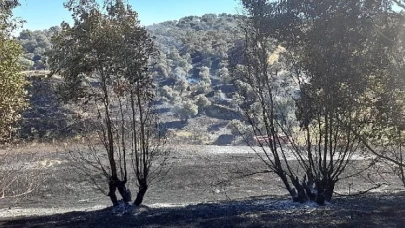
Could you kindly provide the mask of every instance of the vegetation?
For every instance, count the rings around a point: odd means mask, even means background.
[[[403,50],[404,44],[404,36],[403,29],[398,28],[404,19],[403,14],[398,14],[395,9],[405,9],[404,1],[397,1],[392,1],[394,8],[390,10],[390,18],[383,20],[379,20],[379,30],[385,32],[381,36],[385,42],[393,47],[388,53],[389,68],[381,69],[381,74],[369,79],[372,83],[372,88],[366,93],[372,98],[367,101],[365,105],[368,111],[364,118],[367,122],[367,131],[359,131],[355,129],[351,129],[354,135],[358,136],[368,151],[379,159],[383,163],[391,167],[392,173],[398,177],[405,187],[405,172],[404,153],[403,149],[404,143],[404,104],[403,102],[405,97],[404,78],[402,74],[404,70]],[[399,25],[393,26],[388,30],[387,23],[392,24],[396,23],[399,19]]]
[[[34,85],[47,92],[57,94],[67,111],[60,115],[71,115],[81,132],[66,147],[70,156],[65,166],[79,173],[78,179],[86,179],[107,196],[116,209],[120,204],[140,206],[151,185],[162,179],[168,170],[168,163],[182,163],[169,182],[177,187],[211,185],[217,180],[225,186],[229,181],[224,178],[247,178],[244,187],[256,182],[270,184],[263,174],[274,173],[293,201],[303,203],[311,201],[323,205],[332,200],[337,189],[349,179],[354,180],[348,187],[364,184],[359,179],[372,180],[371,170],[389,169],[389,178],[397,178],[405,188],[405,126],[404,31],[403,27],[405,4],[404,0],[327,0],[323,1],[303,0],[241,0],[245,15],[211,14],[187,17],[142,28],[136,11],[124,0],[67,0],[64,7],[72,13],[73,25],[63,22],[60,26],[38,31],[22,30],[16,38],[11,37],[20,22],[12,17],[12,10],[19,5],[17,0],[0,1],[0,144],[9,140],[19,127],[18,123],[27,106],[27,82],[22,70],[51,70],[49,77],[31,77]],[[4,197],[31,193],[37,186],[40,175],[35,179],[30,171],[41,165],[6,152],[0,163],[0,188]],[[256,154],[256,158],[243,155],[247,147],[232,148],[231,155],[208,156],[204,160],[193,153],[195,148],[187,148],[187,153],[179,152],[169,161],[169,150],[165,147],[165,137],[187,138],[200,144],[212,142],[217,145],[233,144],[242,138]],[[371,181],[364,192],[380,187],[381,183]],[[183,184],[172,180],[182,175],[191,175]],[[73,127],[64,119],[52,126]],[[60,106],[45,104],[48,108],[37,112],[47,112]],[[220,194],[226,187],[213,189],[213,194]],[[189,165],[198,159],[205,163],[194,166]],[[209,173],[213,166],[221,175]],[[131,192],[135,185],[137,193],[133,200]],[[45,116],[31,114],[31,118],[39,119]],[[210,157],[215,157],[216,164],[209,164]],[[35,99],[40,103],[45,101],[38,95]],[[7,168],[9,161],[18,166]],[[20,181],[15,175],[24,177],[26,182]],[[181,156],[190,152],[193,158]],[[39,87],[46,80],[47,86]],[[254,175],[263,175],[256,178],[249,178]]]
[[[389,8],[385,1],[327,1],[318,2],[310,1],[285,1],[274,2],[246,0],[242,2],[248,13],[248,20],[245,28],[246,38],[243,59],[233,59],[234,75],[241,80],[244,86],[238,86],[242,96],[241,105],[256,135],[265,135],[268,139],[265,143],[261,143],[263,154],[257,153],[269,168],[280,177],[294,201],[304,202],[311,199],[321,205],[331,200],[335,185],[340,179],[342,172],[350,165],[353,155],[361,149],[361,142],[358,132],[364,132],[368,130],[367,107],[365,100],[369,100],[370,92],[377,99],[374,92],[376,80],[385,81],[392,77],[384,68],[391,63],[390,55],[396,47],[380,34],[388,34],[394,40],[397,34],[399,22],[389,14]],[[280,86],[279,78],[284,74],[295,80],[285,83],[300,89],[299,97],[294,98],[286,86]],[[291,114],[283,107],[286,102],[279,99],[281,94],[295,102],[295,119],[291,119]],[[289,153],[293,153],[299,164],[300,169],[294,169],[287,158]],[[305,143],[301,145],[295,141],[301,133],[306,138]],[[280,139],[279,135],[287,135],[289,140],[288,146]],[[298,131],[293,127],[298,125],[302,130]]]
[[[20,32],[19,36],[16,38],[23,47],[25,51],[24,55],[20,59],[20,63],[25,70],[47,70],[49,67],[47,60],[47,52],[51,51],[51,39],[52,35],[58,31],[60,27],[54,27],[41,31],[31,31],[26,29]]]
[[[16,129],[15,123],[20,119],[21,113],[27,106],[25,90],[27,83],[25,77],[21,72],[21,67],[18,60],[23,51],[21,47],[10,35],[14,30],[19,22],[11,19],[12,13],[12,9],[18,5],[18,1],[8,1],[0,3],[0,142],[11,139],[12,134]]]
[[[72,100],[78,103],[80,98],[85,100],[84,105],[90,105],[97,110],[97,138],[88,137],[89,152],[83,151],[72,151],[72,155],[78,166],[100,189],[108,195],[114,205],[118,205],[118,200],[115,192],[118,191],[124,202],[128,203],[132,200],[127,185],[132,174],[139,188],[134,204],[140,205],[151,181],[159,174],[165,161],[165,151],[161,149],[162,142],[153,108],[154,91],[153,86],[153,79],[150,72],[150,64],[156,52],[151,39],[144,28],[140,27],[136,12],[120,0],[105,2],[105,8],[99,7],[96,1],[78,2],[70,1],[65,6],[72,12],[75,23],[72,27],[66,23],[62,24],[61,31],[56,34],[52,41],[54,46],[50,55],[51,70],[58,73],[66,80],[60,89],[66,101]],[[106,192],[94,175],[102,174],[110,189]],[[90,84],[90,80],[99,85],[95,87]],[[112,104],[117,104],[118,108],[113,108]],[[102,149],[97,145],[103,145]]]
[[[151,37],[155,37],[154,41],[160,52],[156,65],[153,70],[154,77],[159,85],[159,97],[166,99],[171,106],[179,108],[188,108],[187,103],[192,103],[199,106],[199,111],[203,111],[199,105],[207,103],[202,103],[201,95],[206,96],[210,103],[217,101],[209,97],[209,93],[214,92],[224,92],[221,86],[226,85],[232,87],[226,63],[229,50],[237,39],[241,38],[240,34],[236,32],[239,20],[239,16],[224,14],[218,15],[208,14],[200,17],[194,16],[182,18],[178,21],[171,21],[153,25],[146,28]],[[24,47],[25,53],[20,62],[25,69],[32,70],[48,69],[50,60],[51,42],[52,35],[59,31],[61,27],[53,27],[49,29],[33,31],[27,30],[23,30],[18,37],[20,44]],[[225,92],[229,99],[233,96],[233,92]],[[187,110],[181,111],[177,109],[180,112],[188,112]]]

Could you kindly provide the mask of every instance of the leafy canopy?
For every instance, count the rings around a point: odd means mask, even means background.
[[[7,139],[15,129],[15,123],[21,118],[20,113],[27,107],[25,87],[27,83],[24,75],[20,73],[21,69],[19,62],[19,58],[22,53],[22,48],[13,38],[12,40],[10,33],[16,28],[17,24],[12,18],[12,9],[18,6],[18,1],[2,1],[0,4],[0,141]]]

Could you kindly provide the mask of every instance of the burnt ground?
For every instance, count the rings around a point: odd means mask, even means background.
[[[0,220],[0,227],[405,227],[405,192],[394,193],[393,190],[400,189],[400,184],[383,169],[372,170],[360,177],[345,179],[338,184],[336,192],[342,194],[355,193],[374,186],[370,181],[391,183],[380,188],[376,191],[358,196],[336,196],[330,204],[321,207],[311,204],[292,203],[286,195],[278,178],[268,173],[248,175],[256,171],[267,170],[254,154],[246,153],[250,148],[244,147],[187,146],[177,147],[171,155],[171,169],[162,181],[154,185],[148,190],[144,203],[145,207],[138,208],[121,216],[113,215],[108,197],[95,189],[84,176],[78,174],[68,162],[68,155],[62,150],[47,148],[38,145],[35,150],[37,155],[36,168],[41,168],[41,181],[37,190],[21,199],[1,199]],[[354,161],[354,167],[365,167],[369,161]],[[132,191],[135,195],[136,188],[132,186]],[[351,174],[350,168],[345,176]]]
[[[88,212],[73,212],[44,216],[4,219],[0,223],[3,227],[404,227],[405,207],[403,203],[405,198],[404,194],[385,195],[379,194],[372,194],[364,197],[348,198],[336,198],[332,204],[322,207],[287,203],[280,199],[267,200],[249,199],[242,201],[230,201],[214,203],[192,205],[184,207],[168,208],[158,208],[139,210],[120,216],[112,215],[111,209],[106,209]]]

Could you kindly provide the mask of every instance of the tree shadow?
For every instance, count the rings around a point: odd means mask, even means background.
[[[220,130],[222,128],[227,126],[228,122],[223,122],[215,124],[214,124],[208,127],[207,131],[211,132],[215,132]]]
[[[187,122],[181,121],[168,121],[170,122],[166,122],[160,123],[160,128],[162,133],[165,134],[167,133],[168,129],[180,129],[184,128],[187,124]]]
[[[387,195],[376,194],[365,197],[349,197],[337,198],[330,206],[321,206],[305,205],[297,203],[291,203],[287,200],[273,199],[258,199],[252,198],[239,201],[226,201],[215,203],[208,203],[171,208],[155,208],[143,210],[136,210],[130,213],[119,216],[112,215],[111,208],[88,212],[72,212],[60,214],[22,218],[16,218],[0,221],[1,226],[14,228],[21,227],[402,227],[405,219],[405,205],[401,204],[405,198],[405,194]]]

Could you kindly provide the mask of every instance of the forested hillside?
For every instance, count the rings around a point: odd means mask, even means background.
[[[154,38],[160,51],[160,56],[156,68],[156,76],[164,83],[168,85],[183,84],[194,84],[205,77],[205,86],[218,85],[220,79],[226,80],[228,73],[226,63],[229,50],[237,40],[241,38],[238,29],[238,16],[226,14],[214,15],[216,14],[208,14],[200,17],[196,16],[191,16],[182,18],[178,21],[169,21],[149,26],[146,28]],[[46,52],[50,51],[52,47],[51,40],[52,35],[60,28],[53,27],[49,29],[32,31],[28,30],[24,30],[19,34],[18,39],[24,48],[26,52],[21,60],[26,70],[44,70],[48,69],[47,58]],[[207,76],[210,76],[211,81],[209,84]]]
[[[215,119],[222,120],[221,126],[225,127],[229,120],[241,118],[240,114],[235,111],[237,106],[233,99],[236,89],[229,74],[228,63],[228,56],[236,43],[240,43],[244,35],[239,31],[242,16],[223,14],[218,15],[212,14],[207,14],[200,17],[194,16],[184,17],[177,21],[169,21],[148,26],[147,29],[153,38],[159,50],[159,55],[154,66],[154,78],[157,83],[160,97],[160,112],[165,113],[168,121],[180,120],[182,124],[170,125],[166,128],[184,128],[190,118],[202,116]],[[61,28],[53,27],[48,29],[35,31],[24,30],[18,35],[18,40],[22,45],[26,52],[20,60],[25,70],[45,70],[49,68],[47,52],[52,48],[51,36]]]
[[[51,38],[54,33],[60,28],[56,27],[51,27],[53,28],[42,30],[38,30],[34,31],[26,30],[21,31],[18,37],[18,40],[26,51],[26,53],[21,57],[20,62],[25,70],[43,70],[48,68],[46,52],[51,50],[52,45],[51,44]]]
[[[232,90],[225,91],[227,83],[229,82],[229,72],[227,66],[228,53],[236,41],[241,38],[238,29],[239,20],[237,16],[222,14],[220,15],[208,14],[201,17],[193,16],[183,18],[178,21],[170,21],[147,27],[153,37],[154,36],[161,52],[160,57],[156,66],[156,76],[160,82],[160,90],[162,97],[174,106],[174,111],[184,120],[196,114],[204,112],[207,107],[212,103],[226,103],[230,95],[226,96],[223,92],[231,92]]]
[[[230,76],[230,68],[241,64],[235,58],[242,49],[244,40],[244,34],[241,30],[242,16],[225,14],[208,14],[201,16],[191,16],[182,18],[177,21],[169,21],[148,26],[147,29],[153,38],[159,50],[159,55],[154,66],[154,78],[158,85],[160,99],[159,112],[166,114],[166,121],[180,120],[182,124],[170,125],[166,128],[184,128],[190,118],[206,116],[211,119],[212,124],[224,127],[228,125],[228,129],[233,129],[233,125],[241,126],[242,114],[237,111],[238,103],[238,96],[236,96],[236,87],[244,88],[244,90],[249,90],[249,85],[239,80],[236,75]],[[26,52],[21,61],[26,70],[45,70],[49,68],[47,61],[47,52],[52,49],[51,37],[59,28],[53,27],[47,30],[37,31],[22,30],[18,38]],[[284,119],[290,115],[294,115],[293,104],[286,101],[283,93],[275,98],[279,105],[278,112],[280,119]],[[286,71],[280,71],[280,76],[273,84],[284,89],[290,94],[297,90]],[[253,101],[247,104],[259,107],[257,102]],[[274,53],[271,58],[278,58],[278,54]],[[220,134],[229,134],[227,129]],[[230,62],[228,56],[232,56]]]

